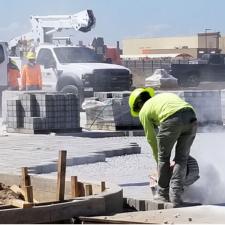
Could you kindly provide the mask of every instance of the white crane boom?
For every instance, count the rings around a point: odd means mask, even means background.
[[[46,37],[56,32],[58,32],[64,29],[73,29],[77,31],[86,32],[90,31],[94,26],[96,21],[92,11],[90,10],[85,10],[73,15],[62,15],[40,16],[31,16],[32,31],[35,37],[40,39],[41,44],[42,43],[46,42],[50,38]]]
[[[95,25],[96,20],[92,11],[93,10],[85,10],[72,15],[60,15],[38,16],[31,16],[30,19],[32,27],[32,31],[26,34],[17,37],[9,41],[9,47],[13,47],[20,40],[25,40],[30,41],[31,39],[36,42],[37,41],[40,43],[52,43],[53,39],[53,33],[62,31],[64,29],[73,29],[76,31],[87,32],[91,30]]]

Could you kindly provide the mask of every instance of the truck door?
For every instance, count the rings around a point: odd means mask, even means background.
[[[4,43],[0,43],[0,86],[3,87],[7,87],[8,84],[7,71],[8,56],[6,50],[6,48]]]
[[[37,64],[38,62],[41,66],[42,77],[43,87],[42,89],[48,91],[56,91],[57,79],[57,75],[56,62],[52,53],[50,49],[44,48],[43,48],[39,50],[37,58]]]

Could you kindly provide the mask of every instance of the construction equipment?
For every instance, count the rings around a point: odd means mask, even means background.
[[[195,182],[200,178],[199,173],[199,167],[197,161],[191,156],[189,156],[187,164],[187,171],[186,175],[185,182],[184,186],[189,186],[193,184]],[[157,190],[157,179],[158,181],[157,175],[150,175],[150,186],[153,196],[156,194]],[[172,176],[173,169],[174,165],[174,161],[172,164],[171,162],[170,173],[171,171],[170,176]]]
[[[0,88],[1,90],[5,88],[6,86],[7,88],[8,83],[7,72],[8,56],[7,47],[7,43],[5,42],[0,41],[0,75],[1,73],[0,80]]]
[[[40,16],[31,16],[30,20],[32,27],[32,31],[26,34],[24,34],[13,39],[9,41],[9,47],[10,49],[14,47],[18,44],[19,41],[21,41],[25,40],[26,42],[53,43],[53,35],[55,32],[59,32],[63,30],[64,29],[74,29],[75,31],[88,32],[95,26],[96,19],[95,18],[92,10],[85,10],[76,14],[70,15],[62,15]]]
[[[11,54],[20,55],[22,58],[27,51],[36,51],[37,57],[37,61],[41,66],[42,73],[43,89],[47,91],[60,91],[68,93],[73,93],[79,96],[82,103],[84,96],[93,96],[93,93],[97,91],[120,91],[129,90],[132,84],[132,76],[130,70],[122,66],[111,64],[103,63],[93,49],[83,46],[73,46],[71,42],[68,38],[65,38],[66,44],[62,45],[54,44],[55,37],[53,35],[54,33],[69,29],[72,29],[76,31],[87,32],[91,30],[94,26],[96,21],[92,10],[86,10],[73,15],[45,16],[32,16],[31,19],[32,30],[31,32],[13,39],[9,43],[9,47],[11,50]]]

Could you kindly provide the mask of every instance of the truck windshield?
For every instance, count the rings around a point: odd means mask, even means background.
[[[57,47],[59,48],[54,48],[54,51],[60,63],[85,63],[96,62],[100,62],[99,58],[98,60],[98,55],[91,49],[83,47]]]

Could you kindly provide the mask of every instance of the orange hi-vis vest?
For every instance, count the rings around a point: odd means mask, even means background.
[[[8,86],[11,88],[18,90],[19,88],[18,78],[20,77],[20,73],[18,69],[12,68],[8,68]]]
[[[42,81],[40,65],[36,64],[34,66],[26,65],[25,64],[22,70],[22,78],[21,82],[22,90],[30,89],[28,88],[31,86],[36,86],[40,89],[42,89]]]

